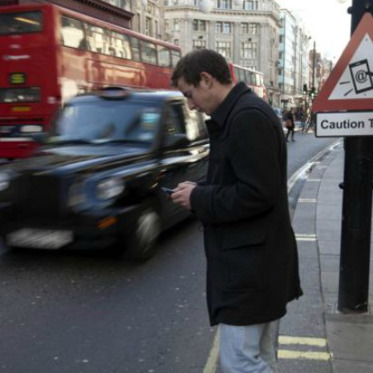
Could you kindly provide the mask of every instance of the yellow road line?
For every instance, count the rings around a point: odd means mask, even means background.
[[[218,360],[219,340],[219,329],[218,329],[215,335],[212,348],[211,348],[209,356],[207,361],[203,370],[203,373],[215,373],[217,368]]]
[[[284,344],[286,345],[290,344],[301,345],[305,345],[321,347],[325,347],[327,344],[327,342],[325,338],[321,338],[303,337],[280,336],[279,336],[278,340],[280,344]]]
[[[328,361],[332,359],[332,354],[327,352],[302,351],[282,350],[278,350],[278,358],[283,359],[300,359],[313,360]]]

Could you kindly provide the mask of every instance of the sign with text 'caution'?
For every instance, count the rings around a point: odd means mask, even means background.
[[[373,16],[367,11],[360,21],[342,55],[312,105],[312,110],[316,115],[316,137],[363,136],[373,136]]]
[[[316,137],[329,137],[352,136],[373,136],[373,112],[338,112],[336,113],[318,113],[316,116]]]

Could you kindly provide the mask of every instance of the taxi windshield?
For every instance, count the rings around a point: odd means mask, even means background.
[[[40,32],[42,31],[42,11],[26,11],[24,12],[16,12],[6,13],[0,14],[0,35],[21,34]]]
[[[75,141],[84,141],[94,143],[121,142],[134,142],[148,144],[153,143],[156,135],[159,124],[160,112],[160,107],[148,102],[127,102],[118,104],[118,101],[103,100],[102,102],[83,102],[66,104],[57,119],[56,130],[57,139],[62,142]]]

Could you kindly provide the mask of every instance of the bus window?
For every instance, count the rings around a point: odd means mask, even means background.
[[[141,53],[141,57],[143,62],[153,64],[157,64],[157,52],[155,44],[140,40]]]
[[[130,59],[130,60],[132,59],[132,55],[130,41],[128,36],[122,34],[116,33],[116,37],[118,37],[121,41],[122,50],[123,54],[123,58]]]
[[[14,12],[10,13],[0,14],[0,35],[17,34],[33,33],[42,31],[42,11],[26,11],[24,12]]]
[[[139,61],[141,60],[140,56],[140,52],[139,39],[138,39],[135,37],[130,37],[130,40],[132,52],[132,56],[134,61]]]
[[[180,60],[181,56],[181,52],[178,50],[171,50],[172,60],[172,67],[176,67],[178,61]]]
[[[244,70],[236,66],[234,67],[234,71],[236,79],[236,83],[241,81],[245,82],[246,78],[245,79],[245,74]]]
[[[253,84],[257,85],[261,84],[259,82],[259,77],[257,73],[253,73],[254,80]]]
[[[256,79],[256,75],[255,72],[251,72],[253,71],[249,72],[250,78],[250,84],[255,85],[257,85]]]
[[[85,40],[83,26],[82,22],[78,20],[64,16],[61,16],[61,30],[62,42],[64,46],[69,47],[85,49]]]
[[[162,46],[158,46],[158,55],[159,65],[163,67],[170,67],[171,65],[171,59],[170,50],[166,47]]]
[[[103,28],[99,27],[89,24],[87,24],[87,38],[89,42],[90,49],[93,53],[94,52],[105,54],[109,54],[108,36],[105,33]]]

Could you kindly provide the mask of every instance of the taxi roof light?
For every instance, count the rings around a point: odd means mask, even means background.
[[[106,87],[101,89],[98,93],[99,96],[106,99],[121,99],[128,98],[131,94],[130,89],[128,88],[122,87],[118,87],[114,86],[116,87]]]

